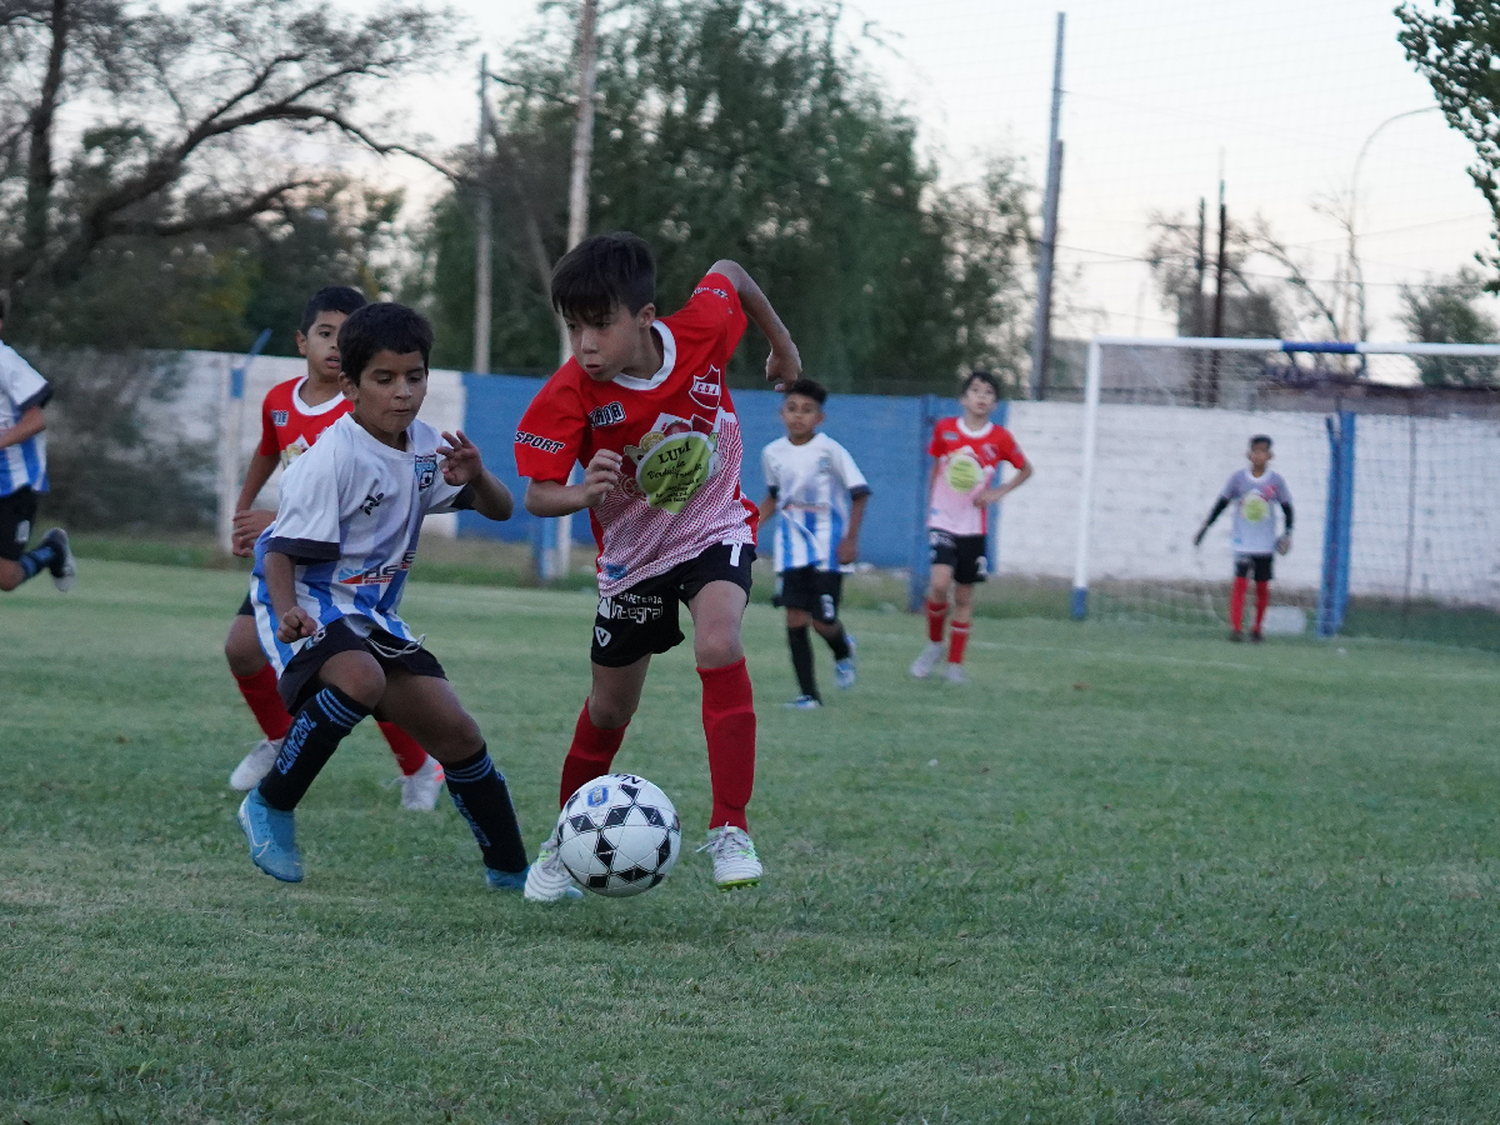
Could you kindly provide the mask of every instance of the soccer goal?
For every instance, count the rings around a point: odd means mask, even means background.
[[[1098,336],[1089,343],[1083,397],[1079,511],[1072,599],[1073,616],[1167,620],[1205,626],[1226,624],[1231,574],[1230,512],[1225,512],[1196,549],[1192,539],[1231,474],[1245,465],[1249,438],[1263,434],[1273,439],[1273,468],[1286,479],[1296,520],[1290,554],[1276,557],[1266,632],[1400,636],[1500,648],[1500,493],[1491,482],[1500,463],[1500,346],[1305,342],[1270,340]]]

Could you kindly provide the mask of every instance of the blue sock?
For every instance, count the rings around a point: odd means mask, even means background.
[[[44,569],[52,570],[61,561],[62,555],[54,543],[44,543],[38,547],[23,554],[18,561],[23,571],[25,579],[30,579]]]
[[[273,767],[258,787],[261,796],[270,807],[284,811],[293,811],[349,730],[372,712],[336,687],[326,686],[306,702],[295,716]]]
[[[495,768],[485,748],[476,755],[459,763],[444,764],[445,781],[452,801],[469,826],[479,846],[486,866],[498,871],[516,873],[526,869],[527,859],[516,816],[505,780]]]

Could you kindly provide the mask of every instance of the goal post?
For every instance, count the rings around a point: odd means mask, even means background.
[[[1302,619],[1325,638],[1346,630],[1351,597],[1367,610],[1375,604],[1408,620],[1414,610],[1487,611],[1497,641],[1500,628],[1500,503],[1483,484],[1500,460],[1500,345],[1317,342],[1272,339],[1156,338],[1100,335],[1088,342],[1078,466],[1079,500],[1070,610],[1076,619],[1120,614],[1203,624],[1220,623],[1229,574],[1224,519],[1201,552],[1186,547],[1229,474],[1241,465],[1250,435],[1272,434],[1276,461],[1295,499],[1297,551],[1277,565],[1273,596],[1284,608],[1281,623]],[[1478,386],[1425,387],[1424,367],[1446,364]]]

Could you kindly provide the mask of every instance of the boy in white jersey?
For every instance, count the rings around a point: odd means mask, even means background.
[[[306,362],[306,374],[270,388],[262,405],[262,440],[248,466],[233,518],[233,552],[245,558],[254,554],[254,544],[276,514],[251,506],[278,466],[286,468],[352,406],[341,390],[337,335],[348,315],[368,303],[362,293],[350,287],[334,286],[320,289],[305,303],[296,342]],[[270,770],[292,721],[277,691],[276,671],[269,664],[256,632],[253,606],[247,595],[231,626],[223,649],[237,687],[265,736],[230,773],[230,785],[243,792],[252,788]],[[402,806],[412,811],[433,810],[444,777],[440,766],[411,736],[391,722],[378,724],[401,770]]]
[[[768,444],[762,452],[762,467],[768,491],[758,508],[762,522],[778,514],[773,550],[778,581],[774,604],[785,609],[789,648],[800,695],[786,706],[802,710],[821,708],[808,629],[810,624],[829,645],[835,660],[835,681],[840,689],[852,688],[857,676],[854,641],[837,617],[843,568],[857,559],[859,530],[871,490],[850,454],[837,442],[816,430],[823,420],[827,391],[817,381],[803,378],[787,386],[780,414],[788,435]]]
[[[607,773],[638,705],[651,658],[682,643],[678,605],[685,602],[692,617],[713,803],[707,844],[720,890],[756,885],[763,872],[745,820],[754,780],[756,717],[740,634],[754,555],[756,508],[739,490],[742,437],[724,373],[749,318],[771,341],[766,376],[778,386],[798,377],[801,362],[792,339],[755,281],[734,261],[716,261],[680,312],[656,319],[654,258],[644,240],[622,232],[586,239],[561,259],[552,277],[552,304],[564,317],[574,355],[542,388],[521,419],[515,450],[519,473],[530,479],[524,503],[537,516],[558,516],[588,509],[599,550],[597,576],[601,595],[593,628],[591,691],[579,715],[561,776],[560,803],[586,782]],[[558,857],[555,832],[543,845],[526,886],[527,899],[550,902],[568,892],[572,881]],[[581,484],[567,483],[575,462],[586,468]]]
[[[425,514],[468,507],[495,521],[511,517],[511,493],[484,467],[478,450],[460,433],[442,435],[416,417],[426,392],[432,329],[424,317],[401,304],[370,304],[349,315],[338,334],[342,389],[353,405],[284,474],[277,517],[258,540],[252,591],[261,642],[279,674],[278,689],[294,720],[270,772],[243,801],[238,815],[256,865],[277,879],[296,883],[304,876],[294,837],[293,810],[345,734],[372,712],[410,732],[444,765],[450,796],[479,843],[490,887],[520,891],[525,882],[526,854],[504,779],[494,768],[477,725],[461,705],[438,662],[397,614]]]
[[[1264,434],[1251,437],[1247,454],[1251,468],[1238,470],[1230,478],[1192,542],[1200,545],[1208,529],[1230,503],[1235,503],[1231,548],[1234,554],[1234,578],[1230,604],[1231,642],[1242,642],[1244,609],[1249,577],[1256,582],[1256,607],[1251,642],[1263,641],[1262,624],[1269,601],[1269,586],[1273,573],[1273,553],[1286,554],[1290,549],[1294,515],[1289,487],[1279,473],[1267,469],[1272,455],[1272,439]],[[1284,530],[1278,536],[1274,505],[1280,505],[1284,515]]]
[[[909,667],[912,677],[926,679],[942,657],[944,625],[948,614],[950,589],[953,597],[953,616],[945,680],[956,685],[968,683],[962,665],[971,624],[974,585],[986,580],[988,508],[1032,477],[1032,466],[1006,429],[989,421],[999,398],[999,382],[992,373],[976,370],[966,378],[960,398],[963,416],[942,419],[935,425],[928,452],[933,459],[928,485],[929,509],[930,576],[926,607],[929,643]],[[992,485],[1003,461],[1019,470],[1004,485]]]
[[[0,590],[11,591],[44,570],[50,574],[57,589],[66,592],[75,582],[76,568],[66,531],[55,527],[46,532],[37,548],[26,551],[37,506],[37,495],[48,490],[44,407],[53,395],[50,385],[13,349],[0,341]],[[0,289],[0,330],[8,313],[8,294]]]

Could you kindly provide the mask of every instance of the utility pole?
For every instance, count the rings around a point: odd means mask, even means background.
[[[1056,24],[1055,52],[1048,153],[1048,169],[1044,200],[1043,229],[1038,261],[1037,302],[1034,329],[1030,394],[1033,399],[1040,400],[1046,398],[1046,378],[1051,349],[1050,309],[1057,228],[1057,214],[1064,143],[1059,139],[1065,21],[1065,13],[1058,12]]]
[[[577,47],[577,105],[572,152],[567,250],[571,250],[586,237],[589,221],[589,201],[588,190],[592,159],[597,71],[596,0],[584,0],[580,14]],[[540,568],[542,580],[551,581],[568,573],[572,534],[572,518],[570,514],[554,520],[555,538],[550,551],[544,550]],[[571,346],[565,326],[560,321],[560,362],[565,363],[571,355]]]
[[[490,129],[490,121],[487,97],[487,54],[481,57],[479,72],[479,123],[476,152],[475,195],[476,217],[475,274],[475,297],[472,371],[477,374],[488,374],[490,369],[492,297],[492,203],[489,192],[486,162],[486,153]]]
[[[1197,249],[1195,261],[1196,285],[1192,315],[1193,319],[1189,335],[1201,335],[1204,327],[1204,291],[1206,279],[1206,198],[1200,197],[1198,217]],[[1201,405],[1204,393],[1204,382],[1203,357],[1200,352],[1194,360],[1193,387],[1194,405]]]
[[[1222,336],[1225,296],[1225,278],[1227,231],[1227,212],[1225,200],[1225,182],[1223,177],[1221,157],[1221,175],[1219,183],[1219,217],[1218,248],[1216,264],[1216,286],[1213,315],[1212,336],[1217,338]],[[1217,405],[1219,385],[1219,368],[1220,352],[1216,350],[1212,353],[1208,400],[1208,406]]]

